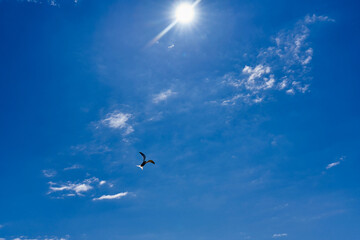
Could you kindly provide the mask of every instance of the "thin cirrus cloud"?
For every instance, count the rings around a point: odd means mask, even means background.
[[[64,171],[74,170],[82,168],[82,166],[78,164],[74,164],[74,165],[64,168]]]
[[[71,237],[68,235],[65,237],[48,236],[39,237],[41,236],[39,236],[35,238],[25,236],[21,236],[13,238],[11,239],[14,240],[67,240]],[[5,240],[5,238],[0,238],[0,240]]]
[[[24,2],[38,4],[47,4],[51,6],[58,7],[60,6],[59,2],[61,1],[55,0],[18,0],[18,2]],[[72,2],[76,4],[77,4],[79,0],[68,0],[68,2]]]
[[[80,182],[74,182],[68,181],[64,183],[59,183],[49,182],[49,189],[48,194],[55,198],[59,198],[62,199],[66,197],[72,197],[79,196],[84,197],[86,193],[91,191],[102,187],[107,183],[109,187],[113,187],[113,184],[109,183],[104,180],[100,180],[95,177],[91,177],[93,178],[86,179]],[[127,195],[129,192],[123,192],[113,195],[104,195],[97,198],[93,198],[93,200],[104,200],[119,199]]]
[[[333,162],[331,163],[326,166],[326,170],[327,170],[336,166],[340,165],[341,162],[345,160],[346,157],[345,156],[341,156],[338,160],[339,161]]]
[[[104,195],[98,198],[93,198],[94,201],[104,200],[108,200],[119,199],[124,197],[129,194],[127,193],[129,192],[123,192],[113,195]]]
[[[134,132],[134,130],[132,126],[128,123],[131,118],[132,118],[132,114],[119,112],[120,111],[114,111],[114,112],[107,114],[105,118],[104,119],[100,121],[101,125],[105,126],[112,129],[119,129],[124,131],[123,134],[126,135],[130,134],[130,133]]]
[[[286,237],[289,235],[286,233],[282,233],[280,234],[273,234],[272,238],[277,238]]]
[[[42,170],[43,175],[48,178],[52,178],[52,177],[56,176],[57,172],[55,170],[51,169],[46,169]]]
[[[49,190],[48,194],[52,194],[57,192],[61,192],[61,197],[84,196],[83,194],[93,189],[97,185],[95,184],[100,182],[98,178],[94,177],[93,178],[85,179],[84,181],[80,182],[71,182],[69,181],[65,183],[59,183],[49,182]]]
[[[331,163],[326,166],[326,169],[329,169],[334,167],[340,164],[340,161],[335,162]]]
[[[51,6],[58,6],[58,4],[56,0],[17,0],[20,2],[34,3],[37,4],[49,4]]]
[[[170,89],[167,90],[163,91],[158,94],[154,95],[153,100],[154,103],[158,103],[166,100],[170,97],[178,93],[174,92]]]
[[[308,39],[310,35],[310,25],[319,22],[333,22],[334,20],[326,16],[309,15],[296,23],[292,29],[280,31],[273,40],[274,45],[261,50],[258,54],[254,66],[246,65],[239,71],[231,72],[224,75],[223,79],[223,83],[233,87],[239,92],[230,98],[222,100],[221,105],[234,105],[240,101],[251,104],[254,103],[260,103],[265,97],[267,93],[271,90],[283,91],[287,94],[292,95],[309,91],[311,77],[308,74],[311,69],[310,64],[312,60],[314,50],[310,46]]]

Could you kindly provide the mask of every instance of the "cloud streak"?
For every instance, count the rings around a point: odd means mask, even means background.
[[[329,169],[334,167],[340,164],[340,161],[335,162],[331,163],[326,166],[326,169]]]
[[[65,171],[74,170],[82,168],[82,166],[78,164],[75,164],[69,167],[64,168],[63,170]]]
[[[272,238],[277,238],[286,237],[289,235],[286,233],[282,233],[280,234],[273,234]]]
[[[54,193],[56,192],[60,192],[64,193],[61,197],[67,196],[69,196],[67,197],[79,195],[77,196],[83,196],[83,193],[87,192],[93,189],[94,189],[94,184],[100,182],[98,178],[92,177],[94,178],[85,179],[84,181],[76,183],[68,181],[68,182],[61,184],[56,183],[52,182],[49,182],[49,190],[48,194]]]
[[[327,170],[334,167],[338,165],[340,165],[341,162],[345,160],[343,159],[347,158],[345,156],[341,156],[338,160],[338,161],[331,163],[326,166],[326,170]]]
[[[18,2],[24,2],[38,4],[47,4],[51,6],[58,7],[60,6],[59,0],[18,0]],[[78,2],[78,0],[68,0],[68,2],[73,2],[75,4],[79,3]]]
[[[57,172],[55,170],[49,169],[46,169],[42,170],[43,175],[48,178],[52,178],[52,177],[56,176]]]
[[[47,236],[32,238],[25,236],[21,236],[13,238],[11,239],[16,240],[68,240],[70,236],[68,235],[65,237],[48,236]],[[5,240],[5,238],[0,238],[0,240]]]
[[[174,92],[170,89],[169,89],[167,90],[166,90],[157,94],[153,97],[153,101],[154,103],[158,103],[166,100],[170,97],[176,94],[176,92]]]
[[[129,194],[127,193],[129,192],[121,192],[123,193],[119,193],[114,195],[104,195],[98,198],[93,198],[94,201],[103,200],[108,200],[119,199],[124,197]]]

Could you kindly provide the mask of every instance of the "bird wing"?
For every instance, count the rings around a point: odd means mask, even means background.
[[[146,158],[146,155],[144,153],[140,152],[138,152],[142,155],[144,162]]]
[[[154,164],[156,163],[152,160],[149,160],[145,163],[149,163],[149,162]]]

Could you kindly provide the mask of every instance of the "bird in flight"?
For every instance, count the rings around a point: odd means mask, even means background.
[[[139,152],[142,156],[143,157],[143,161],[141,165],[137,165],[137,167],[141,168],[143,171],[143,167],[146,166],[144,165],[150,162],[151,163],[155,164],[156,163],[152,160],[150,160],[146,161],[145,158],[146,160],[146,155],[144,153],[140,152]]]

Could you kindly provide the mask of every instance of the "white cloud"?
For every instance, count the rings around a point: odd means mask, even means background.
[[[258,97],[253,100],[255,104],[256,103],[261,103],[263,100],[263,98]]]
[[[153,97],[153,101],[154,103],[158,103],[162,101],[164,101],[170,97],[171,96],[175,95],[176,93],[177,92],[173,92],[171,89],[167,89],[169,90],[166,90],[157,94]]]
[[[283,233],[279,234],[273,234],[272,238],[278,238],[282,237],[286,237],[289,235],[286,233]]]
[[[46,169],[48,170],[42,170],[43,175],[48,178],[50,178],[56,176],[57,172],[56,171],[51,169]]]
[[[265,66],[261,64],[259,64],[254,68],[248,67],[250,66],[245,66],[242,71],[242,74],[246,76],[246,77],[241,79],[237,84],[238,86],[243,85],[248,90],[255,91],[268,89],[273,87],[275,81],[273,75],[269,75],[271,71],[271,69],[269,66]]]
[[[50,187],[50,190],[54,192],[58,191],[62,191],[67,190],[74,191],[78,194],[82,193],[80,192],[85,192],[94,188],[91,185],[87,184],[66,184],[68,185],[63,185],[59,187]]]
[[[56,0],[18,0],[21,2],[25,2],[39,4],[49,4],[51,6],[59,6]]]
[[[64,168],[64,171],[73,170],[82,168],[82,166],[78,164],[75,164],[69,167]]]
[[[290,95],[294,95],[295,93],[294,89],[291,88],[291,89],[286,90],[286,93]]]
[[[103,120],[102,121],[103,124],[111,128],[123,128],[126,126],[126,122],[130,119],[131,115],[132,114],[126,114],[119,112],[120,113],[116,112],[108,114],[107,118],[106,118]]]
[[[124,135],[127,135],[133,132],[134,130],[132,126],[128,123],[129,119],[133,118],[132,117],[132,114],[117,112],[119,111],[114,111],[114,112],[107,114],[105,119],[104,119],[100,121],[104,126],[115,129],[120,129],[124,130]]]
[[[270,67],[266,66],[264,66],[260,64],[261,65],[257,65],[253,70],[251,67],[247,66],[246,65],[242,71],[243,73],[248,74],[250,75],[248,79],[249,81],[253,81],[258,78],[259,78],[266,73],[266,74],[270,73],[271,69]]]
[[[236,95],[230,99],[224,100],[222,101],[221,105],[225,106],[228,105],[235,105],[237,100],[239,99],[243,99],[244,102],[248,102],[248,100],[250,96],[249,94],[245,95],[243,94],[239,94],[237,95]]]
[[[70,238],[69,234],[68,236],[67,234],[66,237],[47,236],[39,236],[35,238],[31,238],[26,236],[21,236],[13,238],[13,240],[66,240]],[[0,238],[0,240],[5,240],[5,238]]]
[[[77,195],[82,196],[82,193],[84,193],[93,189],[94,188],[93,184],[99,182],[98,178],[92,177],[94,178],[85,179],[85,180],[81,182],[75,183],[69,181],[65,183],[61,184],[56,183],[52,182],[49,182],[49,194],[56,192],[64,192],[66,193],[61,196],[73,196]]]
[[[311,62],[313,54],[313,50],[314,49],[310,48],[308,49],[307,49],[305,53],[306,53],[305,57],[301,61],[302,64],[305,65],[309,64]]]
[[[340,164],[340,161],[335,162],[331,163],[326,166],[326,169],[329,169],[336,166]]]
[[[327,16],[317,16],[314,14],[311,16],[309,15],[305,17],[304,21],[306,22],[304,23],[313,23],[317,21],[321,21],[325,22],[323,21],[335,22],[335,20],[330,18]]]
[[[95,201],[100,200],[106,200],[119,199],[126,196],[127,194],[128,196],[128,192],[121,192],[123,193],[119,193],[114,195],[104,195],[98,198],[94,198],[93,200]]]
[[[62,1],[56,0],[17,0],[20,2],[25,2],[39,4],[47,4],[51,6],[58,7],[61,5],[58,3]],[[78,2],[78,0],[68,0],[68,2],[73,2],[75,4],[79,3]]]
[[[345,160],[346,156],[342,156],[340,157],[339,157],[338,161],[328,164],[326,167],[327,170],[334,167],[338,165],[343,161]]]
[[[255,99],[265,99],[270,90],[284,91],[288,94],[294,95],[297,92],[304,93],[309,91],[311,76],[308,75],[311,69],[310,64],[313,58],[314,49],[309,46],[308,38],[310,34],[310,30],[309,26],[317,22],[332,22],[335,21],[326,16],[309,15],[297,22],[293,28],[289,30],[282,30],[273,38],[274,45],[259,51],[254,66],[246,65],[239,71],[225,74],[223,78],[223,83],[234,87],[239,91],[235,96],[248,96],[239,98],[235,101],[234,96],[228,99],[222,100],[222,105],[229,105],[223,102],[233,102],[234,104],[240,100],[249,104],[258,103]]]
[[[175,48],[173,47],[176,45],[172,44],[168,46],[168,50],[169,49]]]
[[[107,181],[103,180],[99,182],[99,185],[103,185],[107,183],[105,182]]]

